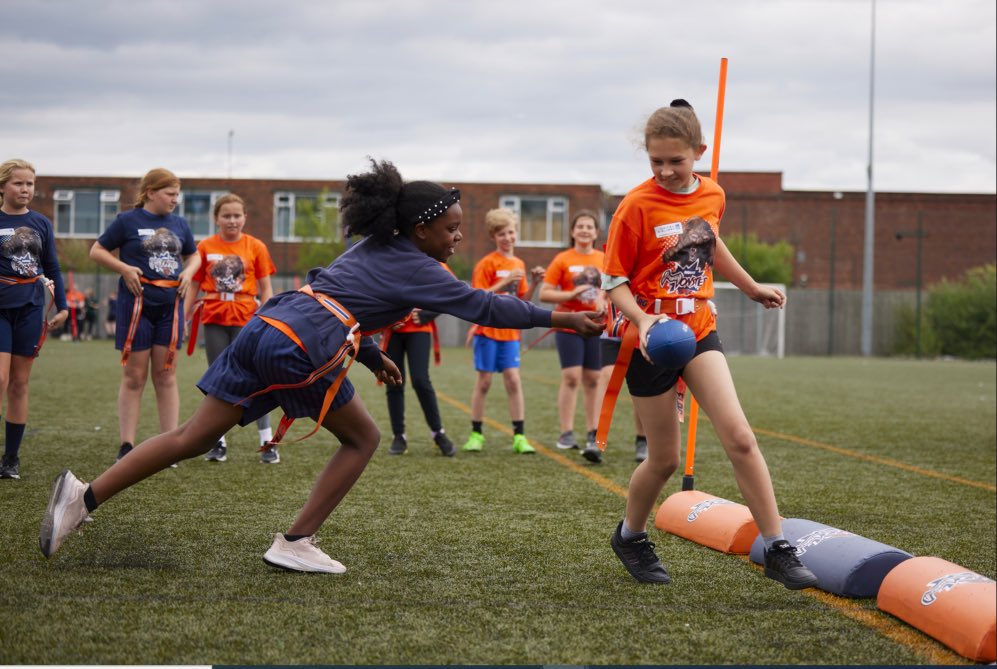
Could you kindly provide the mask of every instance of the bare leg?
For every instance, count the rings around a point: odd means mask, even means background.
[[[90,484],[97,503],[102,503],[121,491],[181,460],[205,453],[212,447],[223,434],[237,424],[243,413],[243,408],[234,406],[211,396],[206,396],[192,418],[179,427],[146,440],[139,445],[126,457],[119,460]]]
[[[590,431],[597,428],[601,402],[601,398],[598,394],[600,381],[600,370],[583,369],[582,374],[582,385],[584,397],[584,405],[586,421],[586,428]]]
[[[357,394],[344,406],[327,414],[323,424],[341,443],[340,447],[328,462],[316,481],[307,500],[287,534],[292,535],[313,535],[346,495],[361,475],[380,442],[380,431]]]
[[[518,368],[510,368],[503,371],[503,378],[508,398],[508,407],[511,421],[520,421],[525,419],[525,405],[519,370]]]
[[[7,386],[7,410],[6,417],[9,422],[23,424],[28,420],[29,380],[34,358],[16,355],[12,355],[10,359],[10,367],[9,382]]]
[[[725,451],[732,464],[739,489],[763,537],[772,537],[781,533],[781,522],[769,471],[756,439],[740,405],[725,356],[717,351],[709,351],[696,357],[686,368],[685,377],[690,389],[711,421]]]
[[[662,395],[651,397],[632,397],[635,408],[647,430],[648,456],[634,471],[629,482],[625,517],[628,528],[636,532],[644,531],[653,506],[669,478],[676,470],[679,465],[681,433],[675,403],[675,389],[673,388]]]
[[[150,350],[131,352],[123,370],[121,383],[119,389],[118,402],[120,438],[122,442],[135,443],[143,391],[147,380],[151,354]]]
[[[165,369],[165,365],[168,353],[168,347],[155,345],[152,349],[151,364],[152,368],[151,375],[156,397],[161,432],[166,432],[177,427],[179,420],[180,401],[175,368]]]
[[[472,420],[477,421],[483,420],[485,410],[487,394],[491,386],[492,374],[488,372],[479,372],[472,392],[471,401],[471,416]]]
[[[578,365],[561,369],[561,382],[558,393],[558,409],[561,433],[573,430],[574,418],[577,402],[577,394],[582,376],[582,367]],[[586,396],[586,408],[588,408],[588,400]]]

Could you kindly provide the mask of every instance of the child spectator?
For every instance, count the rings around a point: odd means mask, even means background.
[[[486,399],[494,373],[501,373],[508,398],[508,408],[514,432],[512,447],[515,453],[532,455],[535,451],[524,435],[525,405],[519,371],[520,363],[520,330],[479,326],[474,330],[473,341],[474,362],[477,375],[471,398],[471,434],[461,449],[468,452],[480,452],[484,446],[483,425]],[[497,249],[483,258],[476,264],[472,276],[472,287],[495,293],[517,296],[526,302],[530,302],[545,268],[535,266],[530,272],[528,281],[525,263],[513,254],[518,232],[518,217],[511,210],[500,208],[488,211],[485,216],[485,224],[489,235]]]

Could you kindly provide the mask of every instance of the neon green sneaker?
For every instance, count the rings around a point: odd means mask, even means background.
[[[513,438],[513,451],[519,454],[532,454],[536,452],[534,448],[529,443],[524,434],[515,434]]]
[[[466,452],[478,452],[482,451],[484,444],[484,438],[482,433],[474,431],[472,431],[468,439],[462,447],[462,450]]]

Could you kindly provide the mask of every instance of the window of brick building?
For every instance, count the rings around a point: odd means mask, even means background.
[[[567,218],[568,201],[566,197],[558,196],[516,195],[502,195],[499,201],[499,206],[516,212],[520,219],[520,231],[517,244],[528,246],[549,247],[562,247],[566,245],[568,223]]]
[[[297,242],[324,239],[341,239],[339,216],[339,194],[324,192],[297,192],[281,191],[274,194],[274,241]]]
[[[213,191],[183,190],[174,213],[185,218],[195,238],[202,239],[215,233],[213,217],[213,208],[216,201],[227,193],[223,191]]]
[[[68,237],[97,238],[115,218],[120,210],[120,190],[82,189],[58,189],[53,192],[54,208],[53,212],[55,230],[59,236]]]

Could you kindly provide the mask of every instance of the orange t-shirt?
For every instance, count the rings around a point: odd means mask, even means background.
[[[529,292],[529,285],[526,279],[526,269],[524,261],[516,257],[507,257],[496,251],[482,258],[475,266],[472,276],[472,287],[487,290],[511,272],[519,268],[523,273],[523,277],[518,284],[509,285],[501,291],[522,298]],[[498,341],[519,341],[521,337],[521,331],[517,329],[506,329],[478,326],[475,334],[482,335]]]
[[[257,279],[275,274],[276,268],[263,241],[244,233],[237,242],[225,242],[217,234],[201,241],[197,246],[201,257],[201,265],[193,278],[203,293],[242,294],[255,297],[258,293]],[[230,326],[245,326],[257,309],[256,301],[244,300],[205,299],[201,319],[203,323]]]
[[[559,253],[547,267],[544,278],[544,282],[564,291],[569,291],[582,284],[591,286],[577,298],[556,305],[555,311],[577,312],[594,310],[601,285],[601,271],[604,260],[603,252],[595,250],[588,254],[583,254],[572,248]]]
[[[432,323],[417,324],[410,318],[405,319],[402,324],[396,327],[392,327],[391,330],[396,333],[405,333],[432,332]],[[440,264],[453,276],[453,272],[451,269],[446,263],[441,262]]]
[[[627,277],[638,304],[648,312],[653,312],[654,299],[689,297],[706,300],[713,297],[713,268],[720,223],[725,207],[725,195],[720,186],[710,179],[698,175],[700,186],[690,194],[678,194],[665,190],[651,178],[634,188],[624,197],[612,219],[605,256],[604,271],[608,276]],[[677,317],[692,328],[700,340],[715,328],[715,318],[708,308]]]

